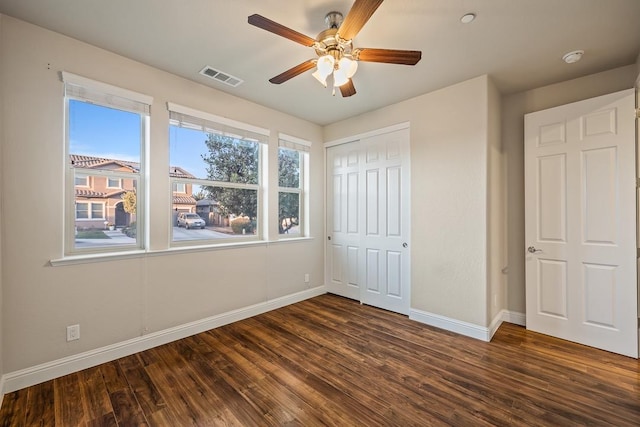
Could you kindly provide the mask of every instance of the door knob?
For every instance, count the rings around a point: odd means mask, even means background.
[[[408,245],[406,242],[402,244],[403,248],[407,248],[408,246]]]
[[[542,250],[538,249],[537,249],[533,246],[529,246],[527,250],[529,251],[527,252],[534,254],[532,253],[542,252]]]

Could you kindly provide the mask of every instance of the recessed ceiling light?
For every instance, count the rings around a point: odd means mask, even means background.
[[[582,57],[585,51],[581,50],[577,50],[565,54],[562,58],[567,64],[571,64],[579,61]]]
[[[467,13],[460,18],[460,20],[463,24],[467,24],[472,22],[475,18],[477,16],[473,13]]]

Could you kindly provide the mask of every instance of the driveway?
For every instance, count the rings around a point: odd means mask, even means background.
[[[175,226],[173,228],[173,241],[198,240],[207,240],[232,237],[232,235],[226,234],[207,229],[186,229]]]

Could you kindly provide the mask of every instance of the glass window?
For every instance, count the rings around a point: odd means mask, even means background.
[[[145,96],[133,93],[132,98],[126,98],[131,92],[62,72],[65,83],[67,122],[67,178],[72,184],[66,198],[68,204],[75,207],[73,217],[67,219],[68,228],[65,253],[114,251],[142,247],[143,228],[140,222],[144,205],[141,188],[144,165],[142,161],[147,134],[149,105],[136,99],[148,100]]]
[[[76,176],[75,179],[75,186],[82,187],[89,187],[88,176]]]
[[[306,168],[304,167],[307,160],[309,148],[307,144],[292,142],[281,138],[278,153],[278,227],[280,237],[294,236],[298,237],[304,234],[302,229],[305,218],[304,204],[306,195],[305,192],[305,178]]]
[[[77,202],[76,205],[76,218],[79,219],[88,219],[89,217],[89,204],[85,202]]]
[[[257,134],[253,131],[231,126],[198,116],[189,115],[171,110],[170,115],[170,175],[174,192],[172,205],[173,221],[172,242],[201,243],[206,240],[217,242],[226,239],[258,239],[260,235],[260,193],[261,189],[260,168],[262,144],[268,140],[266,134]]]
[[[175,183],[174,186],[174,192],[179,193],[186,193],[186,184],[184,183]]]
[[[121,179],[117,178],[107,178],[107,187],[110,188],[118,188],[116,189],[122,188],[121,181]]]

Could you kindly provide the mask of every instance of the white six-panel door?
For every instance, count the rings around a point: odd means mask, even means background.
[[[527,329],[638,358],[638,329],[636,257],[635,144],[634,91],[629,90],[530,114],[525,117],[526,306]]]
[[[410,259],[409,238],[410,234],[409,159],[409,131],[405,128],[362,138],[358,141],[331,147],[327,151],[327,265],[326,284],[329,292],[355,299],[367,304],[408,315],[410,303],[409,287],[410,279]]]

